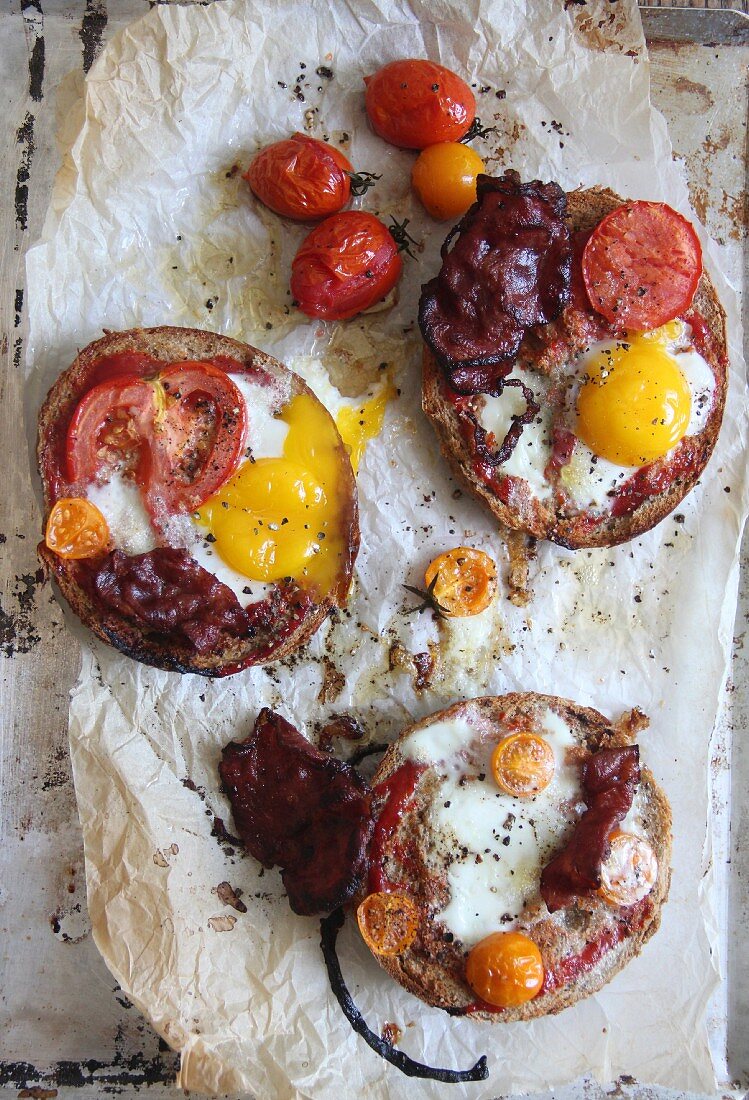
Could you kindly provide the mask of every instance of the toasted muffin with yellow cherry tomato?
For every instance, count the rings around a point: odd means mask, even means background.
[[[40,412],[38,454],[45,501],[44,537],[38,553],[74,612],[99,637],[134,659],[168,670],[220,677],[281,658],[307,640],[333,607],[345,604],[359,543],[357,493],[350,458],[332,417],[300,378],[266,353],[218,334],[167,326],[110,333],[85,348],[54,384]]]
[[[412,994],[455,1015],[502,1022],[530,1019],[559,1011],[601,988],[633,958],[657,929],[670,882],[671,816],[667,799],[648,770],[640,765],[635,739],[648,720],[636,710],[613,723],[596,711],[555,696],[518,693],[462,702],[408,727],[386,754],[373,780],[374,833],[370,844],[368,877],[356,911],[360,932],[380,964]]]

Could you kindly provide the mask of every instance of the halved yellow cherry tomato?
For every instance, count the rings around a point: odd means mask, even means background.
[[[371,950],[377,954],[385,956],[396,956],[408,948],[415,938],[418,929],[419,919],[417,906],[409,897],[400,893],[376,892],[368,895],[360,904],[357,910],[357,922],[363,938]]]
[[[535,942],[521,932],[494,932],[476,945],[469,954],[466,965],[466,980],[476,994],[490,1005],[505,1008],[518,1006],[534,998],[541,989],[544,979],[544,968],[541,953]]]
[[[601,868],[601,886],[598,893],[609,903],[616,906],[631,906],[640,901],[650,893],[656,883],[658,871],[657,859],[650,844],[642,837],[616,829],[610,838],[611,851]]]
[[[450,616],[461,617],[475,615],[485,610],[495,597],[497,586],[496,566],[491,557],[481,551],[466,547],[458,547],[440,555],[432,561],[426,571],[425,580],[428,588],[438,604],[441,611]]]
[[[51,509],[46,528],[45,541],[48,548],[60,557],[67,559],[83,559],[96,556],[106,550],[110,539],[110,535],[106,519],[97,507],[85,498],[74,497],[59,499]]]
[[[412,185],[417,195],[429,213],[438,220],[454,219],[465,213],[476,200],[476,176],[486,170],[482,159],[472,148],[459,142],[444,142],[427,147],[421,152],[412,169]]]
[[[500,788],[507,793],[516,797],[523,798],[535,796],[547,787],[553,778],[555,770],[555,759],[552,747],[543,737],[527,732],[519,732],[505,737],[496,747],[492,755],[492,768],[495,780]]]

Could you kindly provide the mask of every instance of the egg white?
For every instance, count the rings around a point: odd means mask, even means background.
[[[503,474],[526,479],[535,495],[541,500],[547,500],[552,494],[552,487],[545,476],[544,471],[551,454],[550,434],[551,426],[551,413],[546,396],[547,388],[546,379],[523,372],[520,376],[522,380],[532,391],[540,407],[540,411],[532,423],[524,426],[519,440],[510,457],[501,467]],[[512,417],[522,415],[526,409],[526,402],[519,387],[507,387],[500,396],[485,395],[477,419],[484,430],[493,434],[496,441],[495,446],[500,446],[512,424]]]
[[[427,819],[429,860],[436,874],[446,874],[450,900],[437,918],[469,949],[493,931],[514,929],[521,920],[524,904],[538,895],[541,870],[561,844],[584,809],[579,764],[567,763],[566,750],[577,744],[571,730],[555,712],[547,708],[535,731],[547,740],[555,753],[555,773],[552,782],[532,799],[516,799],[500,790],[492,776],[491,755],[499,739],[488,730],[478,739],[476,725],[461,718],[435,723],[406,737],[400,746],[404,758],[433,766],[440,776],[440,785],[431,802]]]

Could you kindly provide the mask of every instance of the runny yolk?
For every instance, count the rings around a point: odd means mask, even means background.
[[[587,368],[587,380],[580,390],[577,403],[577,433],[596,455],[620,465],[641,466],[662,457],[677,444],[686,433],[689,425],[692,399],[689,386],[673,355],[668,353],[667,344],[678,336],[675,326],[681,322],[673,322],[649,333],[627,335],[626,340],[612,345],[594,357]]]
[[[331,417],[314,397],[304,394],[295,396],[282,411],[280,418],[289,425],[282,458],[263,458],[245,464],[196,512],[196,519],[215,539],[214,549],[224,562],[249,579],[271,583],[290,577],[303,587],[311,587],[323,593],[331,590],[336,580],[341,559],[346,550],[344,510],[348,501],[349,461]]]
[[[375,394],[356,404],[342,406],[336,416],[336,424],[350,457],[353,470],[357,471],[368,442],[379,434],[382,428],[387,401],[395,394],[392,384],[388,381]]]

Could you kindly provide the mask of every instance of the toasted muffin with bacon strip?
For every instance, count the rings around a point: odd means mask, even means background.
[[[617,545],[650,529],[672,511],[697,482],[712,453],[721,424],[727,391],[727,349],[725,314],[708,275],[702,271],[699,242],[688,222],[663,204],[626,202],[608,189],[591,189],[564,194],[555,184],[521,184],[515,172],[499,178],[479,177],[479,201],[445,241],[442,272],[423,287],[419,321],[426,341],[423,356],[423,408],[437,433],[443,453],[457,477],[504,525],[572,548]],[[627,278],[618,285],[604,265],[616,263],[631,222],[639,221],[650,246],[640,259],[631,250],[625,256]],[[496,222],[518,203],[516,222],[498,230]]]
[[[163,327],[110,333],[85,348],[53,385],[39,415],[38,458],[44,493],[44,537],[38,552],[75,614],[99,637],[134,659],[168,670],[219,677],[285,656],[311,637],[332,608],[345,604],[359,542],[357,492],[350,459],[331,416],[299,376],[262,351],[219,334],[183,328]]]
[[[462,702],[408,727],[384,757],[372,785],[374,829],[369,846],[367,883],[360,897],[359,925],[378,962],[412,994],[453,1014],[500,1022],[523,1020],[558,1012],[602,987],[639,952],[658,927],[670,880],[671,816],[667,800],[647,768],[640,768],[636,738],[648,720],[635,710],[613,724],[596,711],[555,696],[517,693]]]

